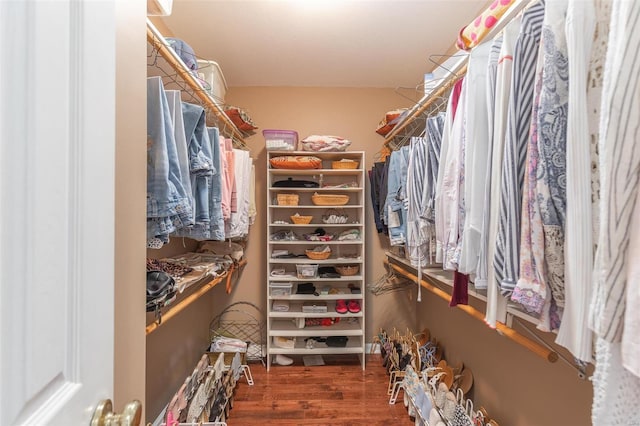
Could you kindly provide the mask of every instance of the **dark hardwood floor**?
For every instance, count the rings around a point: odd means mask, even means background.
[[[358,356],[342,355],[344,356],[322,356],[326,365],[322,366],[305,367],[301,358],[294,357],[295,363],[290,366],[272,366],[269,374],[261,364],[250,364],[255,383],[253,387],[248,385],[243,377],[237,385],[233,406],[227,421],[229,426],[258,425],[270,424],[287,426],[300,425],[413,425],[402,402],[402,396],[395,405],[389,405],[387,392],[388,378],[379,355],[368,355],[366,369],[363,373]]]

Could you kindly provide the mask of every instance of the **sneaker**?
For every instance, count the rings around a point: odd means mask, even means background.
[[[279,354],[277,354],[273,359],[273,364],[275,364],[285,366],[291,365],[293,363],[293,359],[290,358],[286,356]]]
[[[337,313],[342,314],[346,314],[348,311],[347,305],[345,301],[346,300],[340,299],[336,301],[335,310]]]
[[[358,301],[354,300],[350,300],[347,305],[347,308],[350,313],[359,313],[361,310],[360,304]]]

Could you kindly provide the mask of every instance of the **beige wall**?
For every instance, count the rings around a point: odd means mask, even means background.
[[[423,292],[423,301],[419,308],[418,330],[427,327],[444,348],[444,355],[449,363],[456,365],[461,362],[472,370],[474,377],[472,393],[476,405],[486,407],[490,415],[502,425],[515,426],[565,426],[589,425],[592,396],[592,382],[580,379],[576,370],[561,360],[552,364],[494,331],[486,325],[460,310],[449,307],[446,301],[428,292]],[[552,344],[555,334],[536,332],[547,343]],[[519,323],[513,327],[527,338],[532,336]],[[567,352],[552,345],[570,362],[574,359]],[[484,306],[480,301],[475,307],[484,313]],[[528,325],[529,330],[534,329],[533,325]]]
[[[146,212],[146,76],[145,19],[146,11],[144,2],[117,1],[116,6],[117,21],[116,36],[116,175],[115,225],[116,229],[115,250],[115,309],[114,400],[116,412],[120,412],[123,405],[134,399],[142,401],[145,409],[145,346],[144,327],[145,279],[144,275]]]

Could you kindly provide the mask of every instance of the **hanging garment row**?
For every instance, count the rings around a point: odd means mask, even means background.
[[[636,200],[640,175],[640,152],[636,148],[640,95],[638,54],[640,46],[640,6],[637,2],[594,0],[532,1],[521,15],[511,21],[498,36],[471,49],[466,76],[457,82],[450,94],[439,155],[439,167],[428,171],[437,174],[434,205],[435,248],[428,243],[429,231],[413,242],[410,233],[432,226],[423,203],[431,188],[428,179],[414,180],[410,161],[421,148],[420,138],[413,138],[410,144],[391,154],[388,166],[376,164],[371,175],[378,231],[387,226],[391,244],[404,244],[414,267],[435,250],[435,260],[454,272],[454,293],[464,294],[467,278],[487,291],[486,322],[493,327],[504,316],[507,303],[516,302],[539,320],[538,329],[558,332],[556,343],[567,348],[579,360],[597,363],[594,375],[594,425],[621,418],[620,425],[640,421],[636,407],[640,393],[640,316],[625,306],[640,299],[640,293],[630,280],[639,274],[629,258],[637,249],[638,229],[635,217],[640,215]],[[426,213],[418,220],[427,220],[428,226],[415,228],[411,211]]]
[[[147,189],[147,247],[158,248],[169,242],[169,235],[187,237],[198,240],[221,240],[246,237],[256,215],[255,196],[255,171],[249,152],[233,148],[232,140],[221,135],[217,127],[206,127],[206,113],[203,107],[181,101],[181,91],[165,90],[160,77],[150,77],[147,81],[147,126],[148,130]]]

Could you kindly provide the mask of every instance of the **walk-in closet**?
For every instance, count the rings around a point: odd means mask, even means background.
[[[31,0],[0,2],[0,214],[0,425],[150,425],[154,426],[349,425],[490,426],[640,425],[640,318],[636,313],[640,216],[640,151],[636,150],[640,117],[640,3],[629,0],[153,0],[143,1]]]

